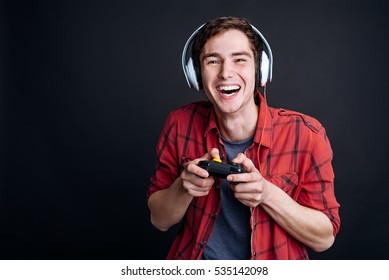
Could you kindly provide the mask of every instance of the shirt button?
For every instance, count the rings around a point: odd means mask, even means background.
[[[307,122],[306,123],[307,126],[311,126],[311,124],[309,121]]]

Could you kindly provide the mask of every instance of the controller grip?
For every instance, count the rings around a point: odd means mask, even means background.
[[[233,174],[245,173],[247,171],[239,164],[230,164],[222,163],[214,161],[213,161],[204,160],[200,161],[198,165],[202,168],[206,170],[207,170],[210,175],[211,176],[221,178],[226,178],[228,175]]]

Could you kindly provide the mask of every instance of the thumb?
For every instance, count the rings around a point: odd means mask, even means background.
[[[213,148],[205,155],[208,155],[207,159],[211,160],[214,159],[220,159],[220,154],[218,149],[217,148]]]

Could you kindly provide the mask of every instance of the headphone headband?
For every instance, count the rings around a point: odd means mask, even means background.
[[[182,54],[182,66],[186,80],[190,88],[194,88],[198,90],[202,90],[202,85],[199,84],[198,77],[201,75],[196,70],[193,64],[193,60],[189,52],[195,36],[198,34],[205,24],[203,24],[194,31],[188,39],[184,46]],[[272,52],[270,46],[265,38],[257,28],[250,24],[253,30],[260,38],[263,44],[263,49],[259,65],[260,81],[260,86],[265,86],[268,81],[269,83],[272,79],[273,57]]]

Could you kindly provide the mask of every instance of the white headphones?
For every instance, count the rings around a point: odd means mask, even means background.
[[[191,56],[189,50],[193,42],[195,36],[201,29],[205,24],[196,29],[194,33],[190,36],[185,45],[183,50],[182,57],[182,66],[184,73],[185,77],[190,88],[194,88],[197,90],[201,90],[203,86],[199,84],[199,80],[200,74],[195,68],[193,64],[193,60]],[[272,77],[273,57],[271,49],[268,43],[264,37],[257,28],[251,25],[255,33],[259,36],[262,41],[263,45],[263,49],[259,65],[260,85],[262,87],[266,86],[266,83],[271,81]]]

